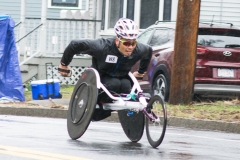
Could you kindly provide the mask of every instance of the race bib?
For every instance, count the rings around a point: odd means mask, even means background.
[[[110,63],[117,63],[118,57],[116,56],[110,55],[109,54],[106,58],[105,62]]]

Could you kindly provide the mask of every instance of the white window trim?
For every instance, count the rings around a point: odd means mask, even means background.
[[[105,5],[105,17],[104,30],[103,30],[98,34],[101,36],[114,36],[115,34],[113,28],[108,28],[109,22],[109,1],[111,0],[106,0]],[[140,14],[141,4],[141,0],[135,0],[134,16],[134,20],[136,24],[138,24],[140,27]],[[159,0],[159,18],[157,19],[162,20],[163,18],[163,12],[164,2],[163,0]],[[127,8],[127,0],[124,0],[123,3],[123,18],[126,18]],[[140,29],[140,33],[141,32],[145,29]],[[177,1],[179,0],[175,0]]]
[[[109,0],[106,0],[105,3],[105,20],[104,29],[105,31],[108,30],[107,26],[108,28],[109,18],[109,3],[110,5]]]
[[[141,2],[140,0],[135,0],[134,16],[134,21],[139,27],[140,25],[140,16]]]
[[[172,0],[172,4],[171,15],[171,19],[172,21],[176,21],[177,19],[178,5],[178,0]]]
[[[104,23],[105,27],[104,25],[105,30],[110,30],[114,28],[108,28],[109,22],[109,0],[106,0],[106,4],[104,5],[106,5],[105,12],[105,25]],[[123,3],[123,18],[126,18],[127,8],[127,0],[124,0]]]
[[[164,7],[164,1],[162,0],[158,3],[160,3],[159,6],[160,7],[159,10],[159,21],[163,21],[163,17]]]
[[[127,14],[127,0],[124,0],[123,3],[123,18],[126,18]]]
[[[74,9],[72,10],[77,9],[82,9],[82,0],[79,0],[78,3],[78,7],[70,7],[56,6],[52,6],[52,5],[51,1],[53,0],[48,0],[48,8],[57,9]]]

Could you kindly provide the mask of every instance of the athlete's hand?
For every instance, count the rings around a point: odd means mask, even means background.
[[[62,74],[61,75],[61,76],[66,77],[70,77],[71,75],[70,76],[71,70],[71,68],[67,66],[64,66],[60,64],[58,67],[58,73]],[[65,70],[65,71],[64,72],[64,70]]]
[[[137,80],[142,80],[144,75],[145,74],[141,74],[136,71],[132,74],[136,77]]]

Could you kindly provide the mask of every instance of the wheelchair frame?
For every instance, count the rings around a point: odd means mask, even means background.
[[[97,70],[93,68],[88,68],[86,72],[94,72],[96,79],[96,89],[101,89],[114,101],[111,103],[102,103],[102,109],[107,110],[111,110],[120,112],[126,110],[138,113],[141,112],[145,115],[146,119],[146,128],[147,136],[148,140],[152,147],[156,148],[160,145],[164,137],[166,129],[167,119],[167,115],[166,110],[165,103],[161,97],[156,95],[150,98],[144,96],[140,86],[137,80],[134,75],[130,71],[128,74],[132,81],[133,81],[133,85],[128,98],[128,94],[121,94],[120,97],[113,96],[103,84],[101,83],[99,74]],[[68,121],[68,128],[69,134],[72,139],[76,139],[82,136],[85,131],[90,123],[92,114],[88,112],[90,110],[94,111],[95,109],[88,109],[88,106],[84,106],[86,107],[80,111],[76,111],[83,106],[76,107],[71,105],[75,104],[80,105],[83,101],[82,99],[79,103],[77,98],[77,103],[74,103],[74,96],[78,93],[79,87],[83,93],[84,87],[80,88],[84,85],[86,89],[87,88],[92,85],[88,85],[85,81],[79,81],[82,82],[78,84],[78,87],[72,96],[69,108]],[[160,125],[161,122],[163,125],[162,132],[156,140],[151,137],[150,128],[155,126],[155,123]],[[162,112],[163,116],[162,120],[152,111],[153,105],[156,101],[160,103],[162,110]],[[125,133],[132,142],[136,142],[141,139],[142,133],[139,134],[135,139],[130,137],[133,135],[128,135],[129,129],[126,129],[122,123],[126,123],[126,121],[122,122],[120,118],[120,121]],[[140,126],[144,125],[144,117],[141,118],[140,114],[141,122]],[[82,117],[76,122],[72,120],[78,116]],[[132,96],[136,97],[138,101],[133,101]],[[99,106],[96,102],[95,108],[99,108]],[[141,132],[143,132],[144,128],[139,127],[143,130]],[[91,94],[94,92],[89,92],[87,93]],[[126,117],[122,117],[122,119],[126,119]],[[78,131],[78,127],[79,127],[81,131]],[[78,98],[82,96],[77,95]],[[94,103],[91,103],[92,107]],[[88,118],[84,118],[84,114],[86,117]],[[134,124],[136,122],[130,122]],[[76,134],[73,132],[77,132]],[[136,119],[133,120],[136,121]],[[147,101],[148,98],[148,103]]]

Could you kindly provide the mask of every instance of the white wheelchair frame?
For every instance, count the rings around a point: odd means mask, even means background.
[[[131,100],[131,97],[116,97],[111,94],[105,86],[101,83],[100,78],[98,71],[93,68],[89,68],[92,69],[94,71],[97,79],[96,81],[97,83],[97,87],[98,89],[102,89],[113,101],[113,103],[103,103],[103,109],[106,110],[121,110],[126,109],[136,111],[142,111],[147,105],[146,97],[142,96],[142,91],[140,86],[137,80],[134,75],[130,72],[128,74],[131,79],[133,82],[133,86],[130,93],[128,94],[133,94],[137,96],[139,101],[128,101]],[[97,103],[97,108],[99,107]],[[137,91],[137,93],[134,92]]]
[[[107,110],[118,111],[119,119],[121,123],[123,129],[125,133],[132,142],[136,142],[140,140],[142,136],[144,129],[145,121],[146,123],[146,133],[148,140],[152,147],[156,148],[161,144],[165,134],[167,122],[167,116],[166,109],[164,101],[161,97],[156,95],[150,98],[144,95],[142,90],[137,80],[134,75],[130,71],[128,74],[133,83],[133,85],[129,94],[121,93],[115,96],[101,83],[99,74],[97,70],[93,68],[86,69],[94,72],[95,76],[94,82],[89,84],[85,81],[89,78],[84,79],[84,75],[79,81],[76,88],[74,90],[70,103],[68,111],[67,122],[68,131],[69,135],[72,139],[78,139],[83,135],[91,121],[93,113],[96,108],[101,108],[97,102],[97,97],[99,95],[97,90],[101,90],[107,94],[113,101],[109,103],[102,103],[102,109]],[[80,89],[78,94],[78,89],[85,86],[87,88],[89,88],[88,93],[92,94],[96,93],[98,94],[93,95],[94,99],[91,98],[84,103],[82,96],[76,96],[77,94],[81,95],[83,90]],[[153,111],[155,102],[160,102],[162,112],[163,114],[162,118],[162,122],[158,114],[157,116]],[[159,125],[161,134],[158,134],[158,132],[151,132],[152,129],[159,127]],[[152,138],[152,133],[156,133],[158,139]],[[86,94],[83,94],[82,95],[86,98]],[[136,123],[139,119],[140,124]],[[134,128],[135,125],[138,128]],[[140,127],[141,131],[138,130]],[[132,113],[137,112],[137,114]],[[138,112],[143,112],[139,114]],[[89,104],[89,109],[88,106],[88,102]],[[94,73],[88,72],[92,74]],[[128,111],[130,111],[131,115]],[[127,113],[127,115],[124,114]]]

